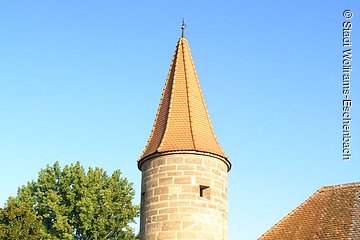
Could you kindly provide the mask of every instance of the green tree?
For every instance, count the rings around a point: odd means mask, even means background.
[[[101,168],[90,169],[86,172],[79,162],[72,164],[61,169],[57,161],[53,166],[48,166],[40,171],[38,180],[30,182],[19,189],[16,198],[10,197],[5,205],[4,209],[0,209],[0,239],[116,239],[131,240],[135,239],[134,229],[129,226],[138,215],[138,206],[133,204],[134,191],[132,185],[126,178],[122,178],[119,169],[110,176]]]

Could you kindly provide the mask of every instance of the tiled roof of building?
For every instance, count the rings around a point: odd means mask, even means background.
[[[352,183],[348,184],[338,185],[322,187],[302,204],[290,213],[258,239],[260,240],[346,240],[360,240],[360,183]]]
[[[181,37],[177,44],[165,85],[153,127],[151,134],[146,147],[141,156],[139,162],[150,155],[157,153],[161,153],[175,151],[196,151],[214,154],[223,158],[227,158],[220,146],[217,140],[212,127],[195,68],[192,58],[188,42],[184,37]]]

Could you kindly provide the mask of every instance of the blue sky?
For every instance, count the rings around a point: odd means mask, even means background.
[[[0,1],[0,186],[0,206],[4,204],[9,196],[15,195],[18,187],[35,178],[40,169],[58,160],[63,165],[79,161],[85,166],[102,167],[109,172],[118,169],[133,182],[136,190],[140,192],[140,174],[136,164],[149,136],[176,43],[180,35],[181,18],[185,18],[187,24],[186,35],[190,45],[202,88],[217,137],[233,164],[229,177],[229,240],[255,239],[307,198],[321,186],[360,181],[359,67],[359,2],[355,1],[298,1],[151,1],[16,1]],[[342,160],[342,24],[344,20],[342,13],[347,8],[354,13],[351,37],[353,54],[351,92],[352,105],[351,144],[352,159],[346,162]],[[138,193],[135,201],[140,202]]]

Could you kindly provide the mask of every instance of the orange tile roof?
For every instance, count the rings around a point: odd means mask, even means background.
[[[258,239],[260,240],[346,240],[360,240],[360,183],[347,184],[322,187],[308,199],[285,217]]]
[[[176,49],[174,54],[159,106],[151,134],[146,147],[139,160],[139,163],[148,156],[155,153],[161,153],[173,151],[196,151],[214,154],[223,158],[227,161],[227,157],[221,148],[217,140],[212,127],[195,68],[188,43],[188,41],[182,36],[177,43]]]

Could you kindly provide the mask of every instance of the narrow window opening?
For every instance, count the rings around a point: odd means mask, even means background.
[[[142,206],[145,202],[145,191],[141,193],[141,204]]]
[[[141,193],[141,199],[140,210],[141,212],[143,208],[145,203],[145,191]]]
[[[199,191],[200,197],[210,200],[210,188],[209,186],[201,185],[199,187]]]

